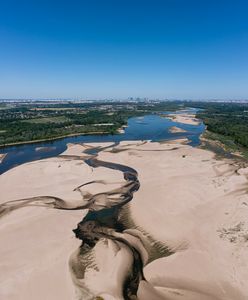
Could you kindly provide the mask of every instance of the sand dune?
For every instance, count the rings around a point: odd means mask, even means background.
[[[213,153],[183,145],[177,145],[178,149],[166,152],[172,145],[147,144],[139,146],[134,145],[126,152],[119,152],[116,157],[104,152],[100,154],[101,158],[131,165],[138,171],[141,186],[130,205],[131,216],[138,226],[151,234],[156,240],[160,240],[176,254],[155,261],[145,267],[145,277],[164,295],[165,299],[177,299],[176,293],[180,294],[182,299],[247,299],[248,289],[247,283],[248,275],[247,261],[248,257],[248,250],[247,234],[248,230],[247,215],[248,211],[247,180],[247,168],[242,168],[231,160],[219,161],[215,159]],[[236,231],[231,229],[241,223],[242,227]],[[140,296],[143,300],[144,294],[140,289]],[[226,238],[222,234],[226,232]],[[124,145],[119,148],[125,149]]]
[[[68,211],[64,210],[54,210],[51,206],[44,207],[49,201],[37,203],[35,202],[14,211],[0,218],[0,227],[1,245],[5,245],[0,250],[0,299],[19,299],[37,299],[63,299],[67,300],[75,297],[75,287],[72,282],[68,264],[71,253],[80,245],[80,241],[76,240],[72,231],[86,214],[87,210]],[[115,171],[102,168],[93,169],[81,161],[57,157],[29,163],[15,168],[0,176],[1,203],[21,199],[47,195],[62,198],[68,206],[83,205],[84,201],[81,193],[74,189],[83,183],[100,180],[104,180],[103,183],[94,183],[87,185],[87,192],[96,193],[118,187],[124,182],[122,176]],[[76,147],[70,147],[65,154],[73,155]],[[82,194],[86,188],[81,188]],[[83,149],[81,145],[80,153]]]
[[[230,160],[216,160],[213,153],[183,145],[179,141],[174,143],[122,142],[112,151],[111,144],[100,145],[107,148],[98,154],[99,159],[122,164],[132,167],[139,173],[140,188],[134,195],[134,199],[128,204],[129,213],[137,229],[121,233],[113,233],[114,236],[125,239],[141,254],[144,265],[144,275],[147,281],[141,280],[138,291],[138,299],[199,300],[246,300],[248,293],[248,250],[248,224],[247,219],[248,209],[247,182],[248,170],[244,164]],[[13,300],[28,299],[93,299],[98,295],[105,299],[123,299],[122,286],[133,262],[130,249],[120,242],[106,238],[99,241],[90,254],[88,266],[78,264],[77,255],[80,241],[76,240],[72,231],[88,211],[82,209],[73,211],[61,210],[54,210],[54,199],[47,204],[47,198],[44,202],[35,202],[30,206],[18,209],[4,215],[0,220],[1,243],[5,246],[0,249],[1,278],[0,298]],[[123,185],[124,181],[121,172],[102,167],[94,168],[90,167],[81,160],[73,159],[74,156],[86,157],[90,154],[82,153],[93,145],[69,145],[67,151],[60,157],[47,159],[26,164],[15,168],[0,176],[1,203],[13,200],[47,195],[60,198],[66,201],[60,205],[73,206],[87,204],[87,195],[100,193],[115,189]],[[153,260],[149,258],[149,251],[146,238],[147,234],[170,250],[171,255]],[[84,271],[84,278],[82,284],[71,277],[69,265]],[[88,181],[90,184],[77,188]]]

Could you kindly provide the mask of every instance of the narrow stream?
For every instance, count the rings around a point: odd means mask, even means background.
[[[61,158],[77,160],[82,160],[92,168],[104,167],[122,172],[125,182],[121,187],[105,192],[92,195],[90,194],[88,198],[84,198],[84,205],[80,205],[76,206],[60,198],[54,197],[48,195],[16,200],[3,203],[0,207],[0,217],[17,209],[28,206],[43,206],[56,209],[71,210],[75,210],[88,209],[88,213],[73,231],[76,237],[82,241],[80,248],[70,261],[69,265],[71,271],[74,284],[82,291],[82,295],[86,292],[92,296],[86,299],[94,299],[95,295],[88,288],[84,283],[85,271],[89,262],[89,258],[97,243],[101,240],[105,239],[113,241],[118,247],[128,249],[129,255],[129,259],[132,267],[122,275],[125,279],[121,283],[121,299],[131,300],[136,299],[137,292],[140,280],[145,280],[143,272],[143,266],[147,261],[148,253],[141,237],[141,233],[134,230],[130,233],[130,226],[128,229],[123,221],[123,209],[127,203],[133,199],[133,194],[139,189],[140,185],[137,171],[130,167],[120,164],[99,160],[97,157],[99,152],[105,150],[107,147],[97,147],[83,152],[91,157],[85,159],[81,156],[74,156],[60,155]],[[96,182],[92,181],[81,184],[77,189],[81,187]],[[111,144],[107,148],[111,148],[117,144]],[[85,299],[84,296],[79,299]]]
[[[123,293],[124,299],[132,299],[136,296],[140,279],[145,280],[143,273],[143,263],[141,255],[138,250],[129,242],[125,239],[114,235],[115,232],[123,232],[125,228],[120,219],[120,211],[123,205],[124,205],[133,199],[133,193],[139,189],[140,185],[137,172],[134,169],[124,165],[102,161],[94,157],[84,161],[93,168],[103,167],[121,171],[127,183],[120,188],[106,193],[94,195],[91,200],[91,205],[87,214],[74,231],[76,237],[82,240],[82,253],[85,255],[95,246],[99,239],[104,238],[113,240],[123,244],[130,249],[133,257],[133,266],[129,274],[126,275],[126,279],[123,288]],[[115,197],[110,207],[103,208],[99,210],[97,205],[95,205],[96,199],[98,203],[101,196],[105,199],[111,197]],[[103,206],[104,200],[100,201]]]

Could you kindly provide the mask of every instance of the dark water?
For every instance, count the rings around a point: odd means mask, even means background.
[[[16,166],[26,162],[56,156],[65,151],[67,143],[98,142],[117,142],[129,140],[143,140],[160,141],[170,139],[187,137],[190,141],[190,145],[195,146],[199,145],[199,137],[205,128],[204,124],[196,125],[189,125],[177,123],[157,115],[147,115],[143,117],[136,117],[128,119],[128,126],[126,129],[124,134],[108,135],[85,135],[73,137],[68,137],[61,139],[52,141],[7,147],[0,149],[0,153],[8,153],[8,154],[0,165],[0,174]],[[176,126],[187,131],[186,133],[171,133],[168,131],[171,126]],[[46,149],[37,151],[36,147],[46,147]]]
[[[133,199],[133,194],[139,189],[140,185],[137,171],[128,166],[115,163],[98,160],[97,156],[98,152],[105,149],[97,147],[87,153],[92,156],[84,161],[93,168],[102,167],[117,170],[123,173],[125,183],[120,187],[110,191],[89,196],[87,205],[81,205],[70,203],[70,205],[64,200],[56,197],[46,196],[40,196],[3,203],[0,207],[0,213],[2,216],[16,209],[31,205],[34,206],[45,206],[50,208],[67,210],[88,208],[88,212],[81,222],[77,224],[77,228],[73,230],[75,234],[82,242],[77,255],[72,254],[73,258],[69,264],[74,280],[73,282],[83,290],[87,288],[81,284],[85,269],[88,265],[88,261],[94,247],[102,238],[109,239],[118,244],[118,247],[125,247],[129,249],[129,255],[132,262],[132,266],[125,275],[125,280],[123,283],[123,291],[124,299],[130,300],[136,298],[138,288],[141,280],[145,280],[143,272],[144,263],[142,253],[145,252],[151,261],[155,258],[151,256],[150,247],[146,248],[142,241],[135,235],[130,232],[123,234],[124,229],[136,229],[122,220],[123,206]],[[146,140],[159,141],[170,139],[186,137],[192,142],[189,143],[193,146],[199,145],[199,135],[204,131],[204,125],[202,124],[195,126],[176,123],[165,118],[154,115],[148,115],[141,118],[133,118],[129,119],[128,126],[124,134],[116,135],[97,135],[70,137],[50,142],[31,144],[1,149],[2,153],[8,153],[7,157],[0,166],[0,171],[3,172],[14,166],[25,162],[58,155],[66,149],[67,143],[98,142],[110,142],[117,143],[126,140]],[[172,126],[176,126],[188,131],[184,133],[170,133],[168,129]],[[140,243],[141,251],[126,238],[128,236]],[[163,257],[165,252],[155,253],[161,257]],[[41,151],[37,151],[37,147],[44,147]],[[71,159],[82,159],[76,156]],[[86,185],[94,182],[92,181],[84,184]],[[146,237],[147,244],[149,242],[148,237]]]

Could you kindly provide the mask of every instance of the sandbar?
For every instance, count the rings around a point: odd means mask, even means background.
[[[213,152],[184,145],[181,139],[173,143],[167,142],[159,143],[145,142],[121,142],[116,147],[109,144],[70,144],[65,152],[60,156],[24,164],[8,171],[0,176],[1,203],[14,200],[43,195],[49,195],[64,199],[67,206],[77,203],[84,205],[84,195],[100,193],[119,187],[124,181],[121,172],[101,167],[93,168],[73,156],[87,158],[88,154],[83,151],[92,147],[105,147],[98,156],[101,160],[122,164],[134,168],[138,173],[140,188],[134,195],[133,200],[127,204],[128,213],[135,227],[132,235],[122,233],[142,254],[146,281],[142,280],[139,285],[138,299],[143,300],[153,299],[176,300],[246,300],[248,293],[248,224],[247,220],[248,210],[247,180],[248,168],[244,162],[228,159],[216,159]],[[95,299],[90,296],[80,296],[72,281],[68,265],[72,252],[79,247],[80,241],[75,238],[72,230],[87,213],[87,209],[72,211],[55,210],[41,205],[24,207],[9,213],[0,218],[0,229],[1,243],[5,246],[0,248],[0,298],[13,300],[53,299]],[[120,284],[124,282],[123,275],[132,264],[129,250],[117,243],[107,239],[100,241],[94,249],[93,265],[86,267],[84,283],[94,292],[94,297],[100,296],[104,299],[122,299]],[[138,234],[151,237],[169,250],[170,255],[150,261],[146,256],[145,247]],[[85,186],[80,192],[74,189],[83,183],[92,181],[96,183]]]

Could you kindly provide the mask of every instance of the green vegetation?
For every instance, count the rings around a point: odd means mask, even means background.
[[[34,118],[26,120],[21,121],[24,122],[26,122],[40,124],[55,123],[59,124],[61,123],[65,123],[70,120],[71,119],[69,119],[64,116],[60,116],[58,117],[48,117],[38,118]]]
[[[206,130],[203,135],[203,139],[204,138],[209,141],[213,141],[215,142],[214,149],[218,152],[222,147],[222,154],[233,154],[240,155],[245,158],[247,159],[248,157],[248,148],[242,146],[235,143],[233,139],[227,136],[208,131],[209,130]]]
[[[83,103],[60,103],[56,102],[47,104],[46,102],[38,103],[17,103],[9,105],[8,104],[2,105],[7,108],[0,111],[0,146],[16,143],[23,143],[33,141],[51,139],[68,135],[89,134],[93,133],[100,134],[114,134],[118,132],[118,129],[127,124],[128,117],[137,116],[141,116],[146,114],[178,109],[182,104],[178,102],[105,102]]]
[[[208,132],[205,133],[205,137],[213,140],[217,140],[224,144],[227,149],[232,152],[238,151],[242,153],[247,156],[248,148],[248,103],[225,103],[203,102],[196,103],[192,103],[189,105],[203,109],[198,112],[197,117],[202,119],[207,127]]]
[[[14,106],[10,104],[0,103],[0,110],[2,110],[9,109],[13,107]]]
[[[159,113],[167,111],[173,111],[190,107],[200,108],[196,116],[203,120],[206,125],[208,130],[204,134],[206,138],[220,141],[228,151],[235,152],[239,151],[248,156],[248,103],[223,103],[209,102],[171,101],[165,102],[161,101],[127,102],[92,102],[86,103],[64,102],[58,102],[48,103],[44,101],[42,102],[20,103],[0,103],[0,146],[15,143],[23,143],[33,141],[51,139],[68,135],[87,134],[95,133],[98,134],[114,134],[118,132],[118,129],[127,124],[128,118],[135,116],[141,116],[151,113]]]

